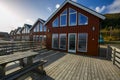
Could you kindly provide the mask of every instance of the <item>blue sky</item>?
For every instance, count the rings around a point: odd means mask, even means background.
[[[65,1],[66,0],[0,0],[0,31],[6,32],[10,32],[10,30],[14,29],[20,26],[21,27],[26,23],[33,25],[35,21],[39,18],[41,18],[45,20]],[[108,13],[116,13],[120,12],[120,0],[72,0],[74,1],[81,4],[98,12],[103,14]]]

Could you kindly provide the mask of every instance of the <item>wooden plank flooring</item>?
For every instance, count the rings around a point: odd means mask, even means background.
[[[18,80],[120,80],[120,69],[118,69],[114,64],[113,66],[112,62],[107,60],[101,59],[97,57],[92,57],[77,55],[67,53],[58,51],[48,50],[42,50],[44,51],[40,51],[38,56],[36,56],[35,60],[40,59],[44,59],[48,60],[48,62],[45,66],[45,71],[46,69],[47,76],[43,76],[39,74],[32,72],[30,72],[24,76],[19,78]]]
[[[120,69],[119,69],[115,66],[113,65],[111,61],[109,61],[93,57],[82,56],[78,55],[68,54],[66,55],[60,59],[46,67],[45,68],[46,71],[48,76],[52,78],[54,80],[120,80]],[[48,80],[50,79],[48,79],[47,78],[47,77],[45,78]]]

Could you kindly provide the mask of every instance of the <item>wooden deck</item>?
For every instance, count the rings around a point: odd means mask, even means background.
[[[26,80],[120,80],[120,69],[118,68],[114,65],[113,65],[111,61],[106,60],[99,58],[95,57],[91,57],[78,55],[70,54],[62,52],[56,51],[47,51],[49,52],[45,52],[44,55],[48,56],[46,57],[44,56],[49,62],[48,63],[45,68],[46,72],[47,72],[47,76],[42,76],[32,72],[30,72],[28,77],[24,77],[26,76],[23,77],[28,79]],[[21,79],[17,79],[20,80],[24,78],[19,78]],[[48,55],[45,54],[50,54]],[[43,58],[43,56],[41,57]]]

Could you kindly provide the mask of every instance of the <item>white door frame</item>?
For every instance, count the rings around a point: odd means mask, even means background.
[[[68,33],[68,52],[76,53],[76,36],[77,38],[76,34],[77,33]],[[74,34],[75,36],[75,50],[70,50],[69,47],[69,38],[71,34]]]

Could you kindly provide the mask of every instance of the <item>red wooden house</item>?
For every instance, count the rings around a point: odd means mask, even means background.
[[[46,26],[43,25],[45,21],[39,18],[33,25],[30,29],[30,35],[31,33],[30,37],[31,35],[31,41],[35,41],[42,42],[44,45],[46,42]]]
[[[77,3],[70,0],[66,0],[55,12],[51,15],[45,23],[44,25],[48,26],[47,27],[47,36],[46,47],[49,49],[63,50],[64,51],[79,54],[84,54],[88,55],[97,56],[99,51],[99,45],[98,41],[99,37],[99,32],[100,24],[101,20],[104,20],[105,18],[104,16],[82,5]]]

